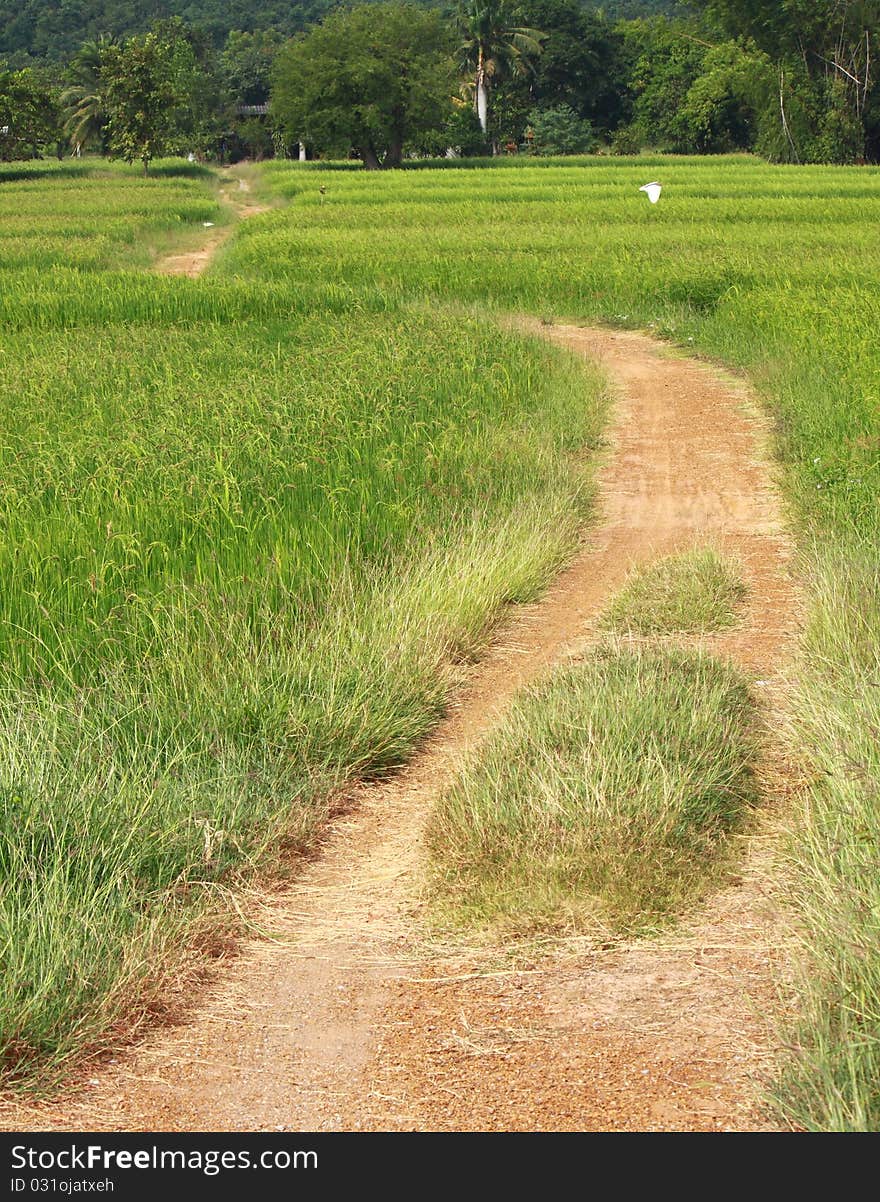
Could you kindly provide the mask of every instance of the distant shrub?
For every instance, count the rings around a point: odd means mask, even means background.
[[[644,139],[641,131],[636,126],[623,126],[612,135],[610,148],[612,154],[622,156],[640,154]]]
[[[536,112],[531,124],[533,137],[531,141],[533,152],[541,156],[572,155],[590,153],[595,145],[596,137],[590,122],[580,117],[570,106],[564,104]]]

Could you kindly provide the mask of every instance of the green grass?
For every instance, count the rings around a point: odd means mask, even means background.
[[[70,1058],[106,1045],[158,1005],[170,973],[187,970],[192,940],[209,938],[211,910],[226,922],[226,891],[258,866],[265,871],[313,845],[335,790],[352,778],[381,772],[407,756],[439,718],[463,661],[475,656],[506,605],[533,595],[574,548],[591,503],[591,447],[598,443],[604,405],[601,379],[557,350],[456,313],[419,311],[343,287],[235,278],[219,264],[204,280],[159,278],[118,266],[129,245],[216,211],[212,178],[76,168],[0,184],[0,209],[31,202],[4,189],[32,190],[30,261],[7,261],[0,307],[13,335],[0,351],[0,546],[2,686],[0,690],[0,923],[4,970],[0,983],[0,1046],[6,1079],[42,1085],[62,1073]],[[92,247],[93,258],[58,267],[54,237],[62,221]],[[106,244],[94,233],[114,206],[117,216]]]
[[[143,272],[155,247],[219,215],[215,183],[184,163],[159,165],[148,180],[117,164],[13,164],[0,166],[0,315],[9,336],[0,349],[3,420],[0,484],[4,681],[0,738],[6,851],[17,875],[1,883],[0,914],[14,984],[0,1007],[0,1034],[16,1072],[31,1072],[97,1040],[136,997],[153,996],[160,963],[203,897],[288,838],[296,847],[311,839],[333,781],[389,763],[411,748],[442,707],[451,659],[475,654],[493,613],[537,587],[572,545],[587,508],[588,480],[573,450],[598,444],[603,406],[599,382],[531,339],[498,332],[493,316],[509,312],[643,327],[751,375],[776,423],[775,448],[812,588],[811,641],[800,664],[797,745],[814,766],[815,782],[793,843],[806,981],[797,1062],[815,1087],[788,1087],[787,1115],[802,1126],[880,1127],[873,1056],[880,1030],[876,955],[848,953],[849,912],[828,924],[828,896],[861,897],[874,868],[878,764],[862,750],[877,724],[871,704],[880,638],[880,409],[878,169],[771,166],[746,157],[683,159],[645,156],[374,173],[320,168],[323,205],[312,166],[267,164],[263,179],[288,206],[243,224],[203,281],[155,279]],[[660,205],[650,207],[637,188],[652,177],[665,184]],[[37,859],[26,852],[39,830],[50,842]],[[132,858],[116,855],[130,825]]]
[[[880,644],[880,570],[875,553],[843,549],[823,552],[812,581],[817,600],[805,635],[801,696],[791,720],[791,744],[804,750],[814,784],[801,795],[788,844],[799,935],[803,949],[797,982],[802,1011],[794,1028],[783,1035],[794,1050],[775,1089],[776,1105],[792,1123],[814,1130],[876,1131],[880,1124],[880,884],[876,855],[880,842]]]
[[[863,747],[876,731],[869,680],[880,679],[880,505],[880,346],[879,169],[777,166],[743,156],[699,159],[642,156],[630,159],[497,163],[487,172],[426,166],[379,180],[363,172],[322,173],[327,201],[320,207],[311,169],[281,164],[267,166],[267,177],[290,203],[290,212],[247,231],[232,250],[236,270],[245,278],[269,262],[272,276],[363,289],[364,295],[470,305],[483,315],[522,309],[547,319],[596,321],[644,328],[750,375],[774,420],[779,473],[803,551],[802,574],[810,589],[811,630],[844,632],[819,656],[807,646],[798,671],[797,711],[812,718],[796,732],[793,751],[814,768],[814,781],[792,839],[796,878],[791,910],[802,927],[802,1023],[784,1040],[800,1048],[780,1087],[780,1105],[792,1123],[823,1129],[880,1129],[876,1051],[880,1033],[880,988],[877,951],[849,952],[865,946],[872,901],[828,925],[827,897],[860,898],[876,870],[875,824],[880,767],[870,755],[856,772],[840,748]],[[664,183],[662,202],[650,207],[637,188],[651,177]],[[854,676],[847,641],[857,633],[865,664]],[[860,599],[856,619],[843,612],[853,595]]]
[[[755,709],[745,681],[733,667],[705,654],[673,648],[607,646],[524,692],[442,799],[430,831],[435,903],[443,916],[466,926],[522,930],[567,928],[634,933],[655,929],[704,894],[724,861],[730,832],[739,829],[757,796],[751,768],[756,752]]]
[[[605,627],[619,633],[645,635],[714,632],[734,624],[737,619],[737,606],[745,595],[746,589],[738,568],[711,548],[696,547],[635,569],[608,608],[603,620]]]
[[[216,198],[213,175],[205,169],[179,160],[157,164],[149,178],[138,177],[137,168],[91,159],[58,162],[0,163],[0,273],[45,272],[60,269],[66,273],[100,271],[110,267],[149,267],[157,245],[201,228],[202,221],[218,222],[222,215]]]

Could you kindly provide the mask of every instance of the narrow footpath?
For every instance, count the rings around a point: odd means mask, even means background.
[[[220,248],[233,232],[234,223],[226,226],[214,227],[197,248],[184,252],[174,252],[159,259],[154,268],[158,274],[184,276],[190,278],[197,278],[202,275],[213,260]],[[246,178],[233,175],[227,167],[223,172],[220,194],[222,202],[231,209],[236,222],[268,211],[269,206],[254,203],[250,194],[250,184]]]
[[[95,1073],[74,1095],[37,1108],[7,1101],[0,1112],[3,1126],[39,1130],[729,1130],[772,1129],[758,1097],[774,1058],[775,972],[785,954],[780,916],[774,900],[776,824],[791,785],[772,742],[761,770],[767,807],[757,830],[744,839],[742,862],[722,891],[663,938],[601,946],[573,936],[511,949],[430,945],[420,918],[422,835],[435,798],[522,685],[591,644],[597,618],[633,566],[704,540],[741,560],[749,589],[743,621],[730,631],[702,643],[741,664],[764,699],[770,732],[785,704],[783,673],[800,616],[778,496],[772,484],[765,426],[746,388],[638,333],[527,323],[525,327],[603,366],[615,395],[609,450],[599,481],[599,517],[579,555],[538,602],[514,610],[431,740],[408,766],[386,781],[360,788],[330,832],[322,853],[283,895],[266,896],[255,915],[266,936],[250,939],[225,963],[183,1024],[157,1032]]]

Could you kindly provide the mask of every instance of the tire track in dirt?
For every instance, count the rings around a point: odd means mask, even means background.
[[[524,683],[589,645],[597,618],[632,566],[703,539],[740,558],[750,589],[743,623],[703,643],[737,659],[766,696],[770,718],[783,695],[780,672],[799,616],[779,502],[770,481],[765,428],[744,387],[727,383],[703,364],[670,356],[643,334],[519,323],[605,366],[617,395],[609,455],[600,474],[600,520],[583,549],[539,602],[516,609],[425,748],[391,780],[357,789],[349,812],[334,824],[321,855],[283,896],[267,899],[258,921],[270,938],[249,940],[181,1026],[155,1032],[72,1096],[41,1107],[5,1104],[2,1124],[30,1130],[619,1129],[755,1129],[768,1125],[753,1099],[752,1083],[765,1077],[774,1051],[763,1013],[774,1006],[771,966],[780,954],[779,916],[773,902],[773,810],[788,789],[782,764],[769,760],[764,769],[770,815],[748,843],[740,875],[689,921],[664,938],[603,949],[578,938],[533,948],[525,964],[479,949],[426,950],[419,922],[421,837],[435,797]]]

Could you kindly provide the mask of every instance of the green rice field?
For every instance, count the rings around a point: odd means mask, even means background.
[[[604,402],[600,382],[555,350],[443,310],[433,315],[338,287],[240,278],[223,263],[203,282],[120,269],[127,247],[217,215],[213,179],[188,178],[169,167],[146,182],[131,171],[45,171],[26,179],[0,174],[0,213],[33,212],[28,261],[5,266],[1,307],[12,334],[1,351],[3,438],[0,457],[2,619],[0,623],[0,787],[3,791],[0,1022],[5,1071],[11,1080],[46,1080],[75,1055],[159,1009],[194,940],[211,943],[205,910],[223,910],[229,887],[254,863],[280,868],[311,845],[336,791],[346,780],[400,761],[438,718],[455,677],[508,602],[533,595],[574,546],[590,502],[589,447],[599,440]],[[55,263],[61,220],[88,245],[115,199],[121,214],[97,266]]]
[[[0,166],[1,443],[0,448],[0,778],[2,822],[0,1037],[7,1080],[43,1085],[85,1049],[94,1051],[156,1011],[186,948],[206,939],[208,915],[256,863],[266,871],[311,846],[340,784],[401,761],[436,720],[463,661],[473,657],[506,603],[533,596],[573,548],[589,514],[592,470],[605,419],[603,382],[569,357],[496,321],[512,312],[645,328],[748,374],[776,422],[776,450],[810,596],[808,628],[795,677],[790,738],[812,784],[799,801],[788,851],[803,955],[799,1024],[775,1094],[780,1114],[804,1128],[861,1130],[880,1127],[880,882],[878,876],[880,749],[880,347],[880,171],[874,168],[778,167],[747,158],[646,157],[432,166],[387,175],[271,162],[260,179],[280,207],[239,227],[202,280],[156,278],[147,271],[155,251],[221,217],[214,176],[179,163],[160,164],[151,178],[96,163]],[[637,188],[651,178],[665,185],[660,204],[651,207]]]

